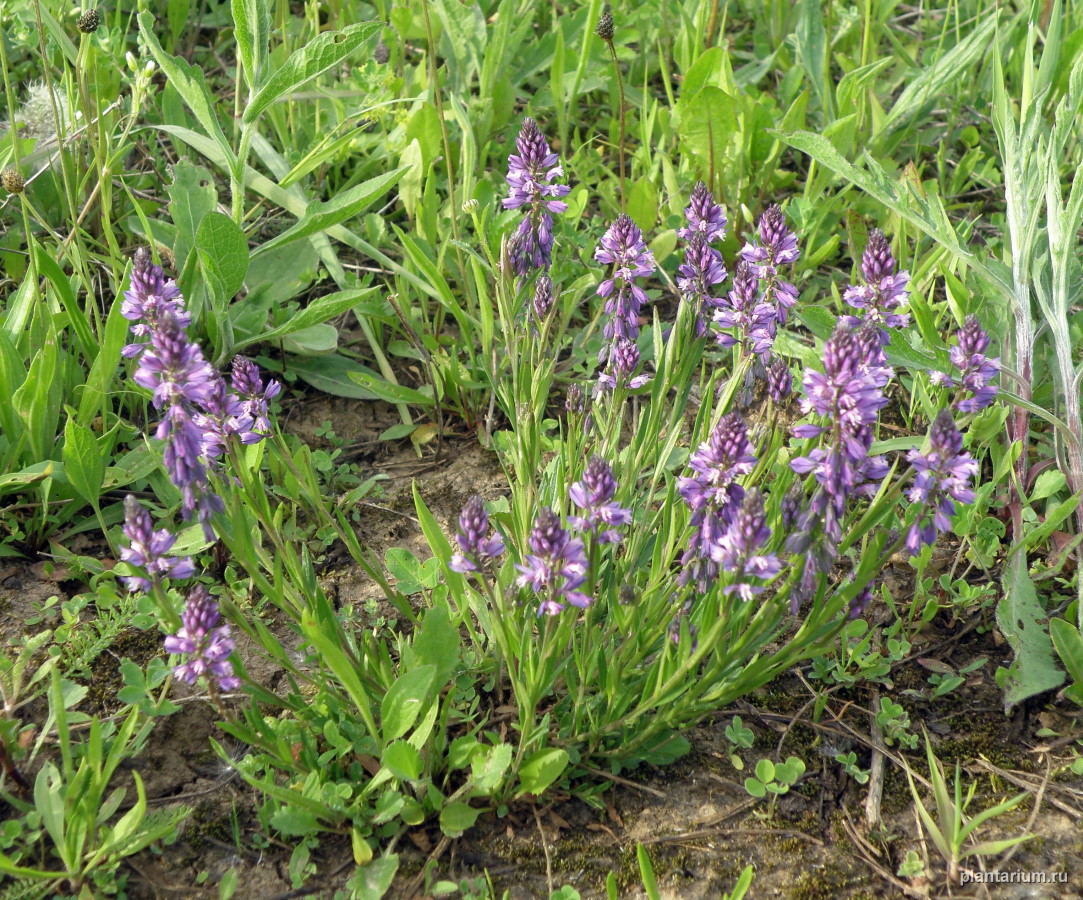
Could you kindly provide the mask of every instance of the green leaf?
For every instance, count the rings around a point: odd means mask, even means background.
[[[309,326],[286,335],[282,341],[283,347],[289,352],[303,356],[328,354],[334,352],[338,345],[338,330],[330,324],[323,323]]]
[[[1026,698],[1060,686],[1066,675],[1055,666],[1050,636],[1040,623],[1047,617],[1028,572],[1025,553],[1018,552],[1011,555],[1005,565],[1004,595],[997,607],[996,615],[998,626],[1015,653],[1015,659],[1004,685],[1006,712]]]
[[[440,812],[439,821],[441,829],[448,837],[457,837],[474,825],[475,821],[481,813],[481,809],[471,807],[465,803],[456,801],[448,804]]]
[[[744,785],[747,793],[756,798],[761,799],[766,796],[766,787],[762,782],[754,778],[749,777],[745,779]]]
[[[628,215],[632,218],[642,231],[648,232],[653,230],[658,218],[658,199],[657,190],[650,178],[644,176],[634,183],[629,193],[627,208]]]
[[[207,134],[215,140],[228,161],[229,168],[234,169],[237,163],[236,157],[220,126],[211,95],[207,87],[202,70],[181,58],[168,55],[161,46],[156,35],[157,22],[150,12],[144,11],[138,17],[140,32],[147,46],[170,83],[178,92]]]
[[[216,211],[211,211],[204,216],[198,227],[196,241],[202,271],[218,304],[218,309],[223,309],[242,287],[249,265],[249,252],[246,238],[243,232],[228,216]]]
[[[521,793],[539,795],[559,778],[569,763],[569,754],[561,748],[547,748],[528,755],[518,770]]]
[[[361,45],[383,27],[381,23],[358,23],[336,32],[325,32],[292,53],[283,66],[272,74],[263,84],[247,106],[243,115],[243,123],[248,124],[255,122],[270,105],[307,82],[339,64],[358,49]]]
[[[377,398],[393,404],[404,403],[428,407],[435,405],[432,397],[413,389],[400,385],[392,384],[375,375],[363,372],[352,372],[349,377]]]
[[[405,741],[397,740],[390,744],[384,751],[381,758],[382,765],[386,766],[397,779],[415,781],[419,779],[422,771],[422,761],[419,751],[414,747]]]
[[[196,247],[198,229],[204,217],[216,208],[217,196],[212,175],[207,169],[195,165],[186,159],[182,159],[172,167],[172,180],[166,189],[170,196],[169,211],[173,223],[176,227],[176,235],[172,246],[177,272],[183,271],[190,252]]]
[[[1066,692],[1069,697],[1079,705],[1083,705],[1083,637],[1073,624],[1061,618],[1053,618],[1050,622],[1051,637],[1058,656],[1072,678],[1073,684]]]
[[[270,28],[270,5],[262,0],[232,0],[232,15],[234,23],[234,35],[249,86],[250,92],[259,86],[263,67],[268,52]]]
[[[273,341],[315,325],[325,323],[352,308],[359,315],[381,315],[385,311],[384,302],[380,300],[375,300],[365,303],[358,302],[376,291],[376,286],[337,292],[320,297],[312,301],[307,307],[291,317],[281,325],[266,332],[238,342],[235,346],[236,351],[253,344]]]
[[[765,784],[774,780],[775,776],[775,767],[771,760],[767,759],[761,759],[757,764],[755,770],[756,777]]]
[[[359,214],[396,184],[407,170],[407,167],[400,167],[363,182],[325,202],[309,204],[300,220],[288,229],[260,246],[253,252],[253,258],[274,248],[327,230]]]
[[[678,133],[685,146],[705,164],[713,160],[721,160],[729,143],[737,132],[736,105],[733,97],[716,87],[707,85],[687,101],[682,98],[677,107],[679,115]]]
[[[77,424],[73,419],[69,418],[65,426],[64,435],[63,460],[68,481],[79,495],[94,507],[98,507],[101,490],[105,475],[105,460],[94,434],[88,427]]]
[[[351,879],[350,884],[358,900],[381,900],[390,888],[398,869],[399,863],[399,858],[397,854],[388,854],[372,861],[363,867],[359,867],[356,875]]]
[[[458,667],[462,639],[458,629],[452,624],[445,604],[433,606],[425,612],[420,624],[415,630],[410,652],[419,665],[434,665],[436,669],[435,684],[442,688],[449,680]]]
[[[337,354],[324,356],[306,357],[292,357],[289,361],[290,372],[312,386],[330,395],[356,399],[372,400],[377,399],[376,395],[356,384],[350,376],[359,372],[367,372],[375,374],[359,363]]]
[[[291,807],[285,807],[277,810],[271,817],[271,825],[286,836],[301,837],[322,831],[319,821],[315,816],[308,812]]]
[[[425,665],[401,675],[392,685],[383,698],[381,705],[381,733],[385,742],[394,740],[405,734],[414,724],[428,698],[434,682],[437,670],[435,665]]]
[[[512,762],[512,746],[506,743],[500,743],[488,749],[487,753],[477,755],[471,760],[472,780],[476,791],[482,795],[487,795],[492,793],[502,784],[504,776]]]

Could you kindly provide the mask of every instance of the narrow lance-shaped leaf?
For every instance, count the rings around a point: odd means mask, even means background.
[[[154,31],[155,19],[149,11],[139,14],[140,33],[158,64],[206,132],[218,143],[225,155],[230,169],[236,167],[236,157],[220,125],[202,70],[182,59],[166,53],[160,44]]]

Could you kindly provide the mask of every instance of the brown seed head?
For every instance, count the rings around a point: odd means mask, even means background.
[[[100,15],[96,8],[92,8],[83,12],[77,21],[77,27],[79,31],[85,34],[89,34],[94,32],[98,29],[101,20]]]
[[[25,187],[25,180],[21,174],[14,169],[10,168],[5,170],[0,175],[0,183],[9,193],[16,194],[22,193]]]
[[[388,45],[381,39],[374,48],[373,57],[376,63],[383,65],[387,64],[390,58],[390,51]]]
[[[596,30],[597,36],[607,43],[612,43],[615,32],[615,22],[611,11],[608,5],[600,18]]]

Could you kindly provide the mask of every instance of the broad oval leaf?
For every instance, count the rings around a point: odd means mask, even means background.
[[[403,736],[413,725],[427,700],[436,675],[436,665],[425,665],[407,672],[398,678],[385,695],[381,704],[381,729],[383,740],[389,742]]]

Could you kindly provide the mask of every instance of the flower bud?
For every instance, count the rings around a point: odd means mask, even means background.
[[[382,39],[376,45],[374,49],[373,56],[374,61],[379,65],[383,65],[387,64],[390,58],[390,49]]]

